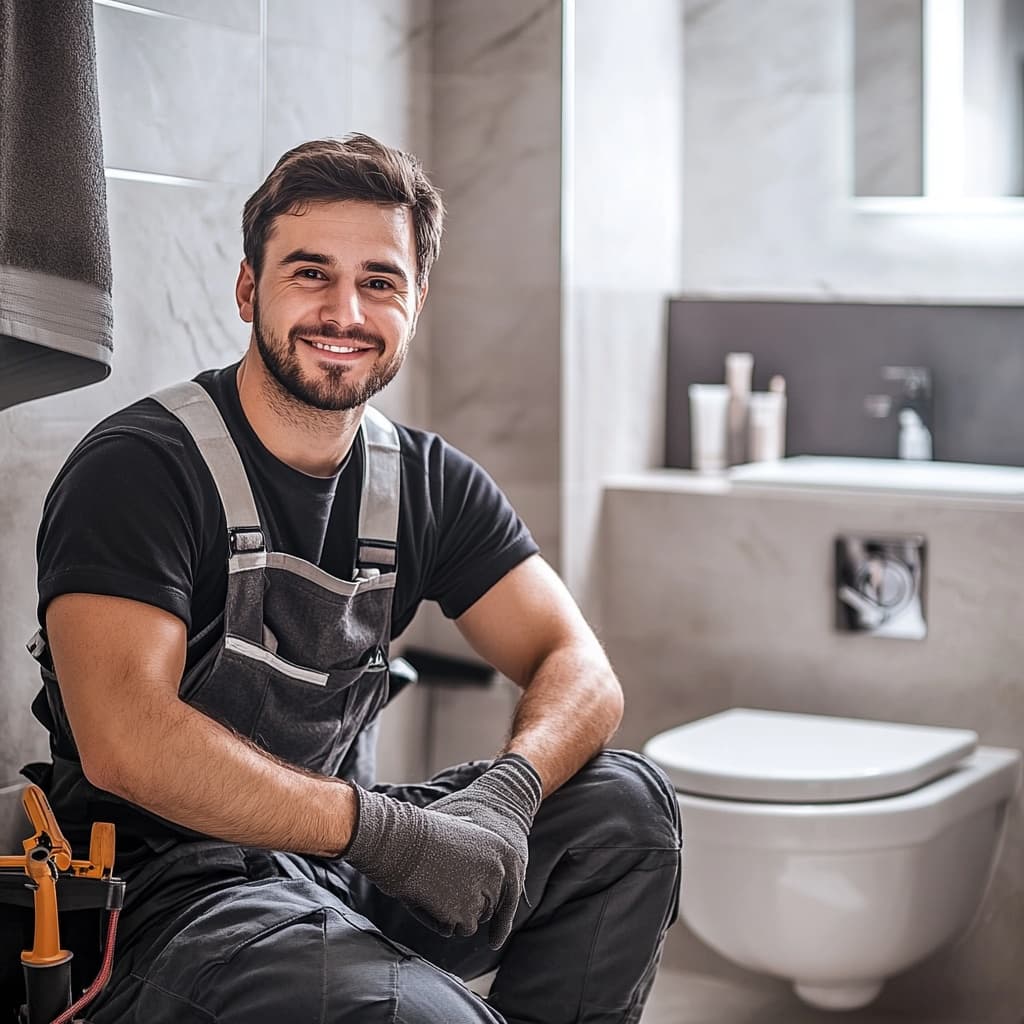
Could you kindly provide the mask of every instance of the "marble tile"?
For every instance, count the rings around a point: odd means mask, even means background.
[[[23,808],[21,797],[24,786],[18,782],[10,785],[0,785],[0,855],[8,855],[20,850],[22,841],[29,836],[32,829]]]
[[[224,365],[240,357],[249,341],[249,326],[239,319],[233,289],[241,256],[240,213],[250,190],[249,186],[188,188],[114,180],[108,183],[112,254],[114,259],[115,363],[110,382],[119,400],[129,400],[154,388],[193,375],[204,367]]]
[[[259,75],[260,45],[258,36],[192,20],[153,17],[120,9],[97,6],[95,23],[105,166],[222,182],[250,182],[259,174],[260,98]]]
[[[828,248],[831,223],[822,215],[830,209],[830,197],[842,195],[840,183],[845,170],[833,137],[842,133],[842,122],[836,122],[836,100],[827,96],[780,95],[755,103],[711,90],[697,97],[688,89],[685,111],[683,222],[683,282],[687,291],[698,292],[726,287],[827,294],[829,283],[814,264]],[[729,134],[721,132],[721,124],[730,124]]]
[[[377,777],[379,781],[394,783],[417,781],[429,777],[427,762],[427,749],[428,739],[426,725],[430,717],[431,694],[428,688],[413,686],[402,693],[382,712],[377,750]]]
[[[358,61],[353,64],[351,119],[353,130],[366,133],[396,148],[414,155],[420,160],[431,180],[435,180],[432,170],[433,133],[432,128],[432,77],[427,73],[410,71],[406,65],[395,65],[382,74],[380,65],[371,65]]]
[[[157,12],[214,24],[255,34],[260,33],[260,0],[219,0],[215,3],[211,3],[207,0],[130,0],[133,6],[146,8]]]
[[[521,691],[510,682],[499,678],[488,688],[449,686],[431,687],[431,708],[428,730],[427,770],[429,776],[450,765],[473,760],[494,757],[500,750],[508,735],[516,702]]]
[[[837,21],[846,17],[846,5],[823,4],[815,0],[774,0],[770,3],[752,5],[741,0],[685,0],[685,60],[687,83],[711,79],[720,88],[736,95],[775,96],[785,93],[805,94],[834,91],[842,86],[843,63],[841,49],[847,40],[844,32],[836,30]]]
[[[557,72],[561,57],[561,3],[557,0],[517,0],[513,3],[494,3],[482,5],[476,0],[434,0],[434,44],[437,67],[448,73],[475,75],[494,75]]]
[[[432,305],[431,374],[432,425],[450,441],[480,460],[500,484],[513,481],[556,482],[559,470],[559,294],[551,284],[543,288],[516,287],[499,282],[488,287],[469,288],[438,284],[427,300]]]
[[[566,527],[563,569],[569,586],[592,614],[596,614],[597,533],[603,482],[609,474],[636,471],[662,464],[664,448],[664,379],[666,299],[659,291],[576,289],[572,299],[572,340],[565,341],[568,363],[562,391],[565,431],[563,442],[564,520]]]
[[[576,5],[572,135],[573,235],[569,264],[575,287],[675,291],[681,284],[682,145],[682,20],[677,2],[646,2],[642,19],[634,8],[607,0]]]
[[[493,756],[506,738],[519,692],[517,687],[502,677],[498,677],[488,688],[417,685],[419,717],[408,728],[407,732],[424,758],[424,775],[428,775],[446,766],[462,761]],[[442,654],[477,662],[481,660],[462,636],[452,620],[446,618],[435,603],[427,602],[420,607],[411,629],[403,636],[399,651],[407,645],[420,647]]]
[[[560,85],[556,75],[506,75],[483,78],[475,76],[440,74],[435,75],[433,164],[435,182],[442,188],[447,209],[446,240],[436,274],[446,284],[494,286],[496,282],[541,288],[556,287],[560,271],[560,148]]]
[[[355,129],[352,110],[353,68],[343,38],[337,49],[301,41],[270,37],[266,49],[266,105],[265,152],[262,157],[261,176],[268,174],[282,154],[299,143],[318,138],[342,136]]]
[[[511,480],[501,486],[519,515],[529,529],[540,550],[541,556],[559,572],[562,565],[562,534],[560,520],[560,493],[557,481],[538,482]]]
[[[289,41],[313,46],[322,49],[350,54],[354,19],[361,16],[361,11],[370,5],[360,0],[303,0],[299,3],[289,0],[267,0],[266,34],[269,41]]]
[[[368,71],[376,70],[376,78],[383,80],[400,69],[411,75],[427,74],[432,70],[433,54],[433,38],[435,25],[433,0],[375,0],[372,4],[358,4],[352,21],[350,54],[354,62]]]
[[[31,714],[30,705],[40,686],[38,667],[24,647],[36,628],[36,595],[35,550],[36,534],[44,497],[61,460],[37,443],[32,431],[11,432],[7,409],[0,419],[0,469],[4,482],[0,506],[0,523],[5,541],[0,551],[0,667],[3,675],[3,712],[0,716],[0,784],[17,780],[19,771],[26,762],[47,758],[47,734]]]
[[[429,167],[431,102],[429,5],[420,0],[394,0],[385,4],[325,4],[302,10],[296,18],[294,5],[278,0],[269,7],[267,82],[267,170],[288,147],[307,139],[359,131],[416,154]],[[310,104],[311,94],[318,100]]]

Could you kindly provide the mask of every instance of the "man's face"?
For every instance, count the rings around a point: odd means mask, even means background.
[[[360,200],[312,203],[304,213],[277,215],[265,244],[263,268],[258,281],[254,283],[245,263],[239,281],[239,306],[244,320],[252,319],[256,343],[268,371],[288,394],[302,403],[325,411],[360,407],[391,381],[403,363],[423,297],[415,285],[415,243],[411,212],[403,207],[384,207]]]

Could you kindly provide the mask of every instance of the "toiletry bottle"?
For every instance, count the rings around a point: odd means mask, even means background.
[[[727,460],[729,465],[741,464],[747,461],[748,411],[752,380],[753,357],[752,353],[732,352],[725,356],[725,379],[729,392],[729,401],[727,435]]]
[[[915,460],[932,460],[932,435],[914,409],[905,408],[899,412],[899,432],[898,454],[900,459]]]
[[[769,393],[780,395],[778,419],[776,426],[777,435],[776,440],[776,446],[780,460],[785,456],[786,440],[786,420],[788,407],[787,402],[786,380],[783,375],[777,374],[771,377],[769,383]]]
[[[768,392],[755,392],[750,395],[749,418],[749,457],[752,462],[771,461],[783,458],[785,453],[785,436],[786,398],[784,377],[774,376],[771,380]]]
[[[688,388],[691,422],[692,468],[700,473],[721,473],[726,469],[728,412],[730,395],[727,386],[720,384],[691,383]]]

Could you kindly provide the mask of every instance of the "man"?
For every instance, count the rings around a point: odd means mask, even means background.
[[[285,154],[243,211],[244,256],[235,289],[240,315],[253,329],[242,361],[139,402],[102,422],[76,447],[48,495],[39,538],[39,656],[45,687],[34,708],[51,732],[52,766],[33,766],[72,842],[82,842],[92,819],[116,822],[127,893],[113,981],[89,1016],[94,1023],[188,1021],[617,1022],[638,1020],[677,901],[679,829],[675,799],[665,779],[638,754],[601,750],[621,720],[621,690],[595,638],[507,501],[483,470],[435,435],[395,426],[365,404],[397,374],[414,333],[442,233],[442,202],[415,160],[362,135],[304,144]],[[388,649],[423,599],[437,600],[482,657],[523,688],[508,742],[495,761],[458,766],[419,786],[373,787],[364,754],[373,723],[389,694]],[[496,969],[487,1003],[458,982]]]

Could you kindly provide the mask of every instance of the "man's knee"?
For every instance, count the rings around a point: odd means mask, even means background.
[[[671,784],[661,769],[643,755],[631,751],[613,749],[603,751],[585,765],[564,788],[566,799],[572,799],[596,826],[610,833],[607,841],[627,846],[661,849],[677,849],[680,844],[680,820],[678,804]]]
[[[407,1024],[436,1024],[440,1021],[450,1024],[502,1024],[502,1018],[457,978],[445,972],[419,957],[411,957],[398,964],[395,1019]]]

